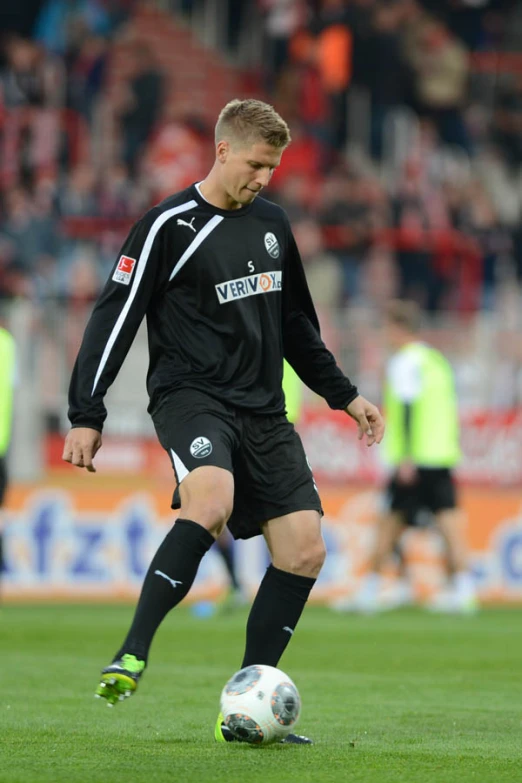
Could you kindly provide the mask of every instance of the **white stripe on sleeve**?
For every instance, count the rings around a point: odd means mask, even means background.
[[[138,260],[134,277],[127,300],[115,324],[104,349],[94,381],[91,396],[93,396],[100,378],[105,367],[115,342],[123,326],[129,311],[135,298],[148,261],[152,246],[155,238],[158,232],[165,222],[175,215],[189,210],[198,205],[195,199],[185,203],[164,212],[155,220],[150,229]]]

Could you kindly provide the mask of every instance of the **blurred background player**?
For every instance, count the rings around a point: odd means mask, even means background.
[[[458,508],[453,470],[460,458],[457,400],[453,374],[450,364],[438,350],[418,339],[422,312],[414,302],[396,300],[389,303],[385,312],[386,339],[392,354],[387,366],[384,399],[387,433],[384,443],[385,457],[394,470],[387,489],[386,508],[378,520],[375,542],[369,560],[369,569],[354,599],[336,604],[337,609],[351,609],[369,612],[411,602],[413,595],[408,580],[403,548],[400,539],[406,528],[432,523],[444,541],[449,578],[447,588],[435,596],[428,606],[435,611],[470,612],[477,608],[473,579],[468,567],[468,558],[463,529],[463,517]],[[395,595],[388,602],[382,595],[382,571],[391,555],[399,553],[399,579]]]
[[[11,437],[14,379],[15,381],[15,348],[13,336],[0,323],[0,576],[4,570],[3,545],[3,530],[2,509],[8,484],[7,461],[7,453]]]

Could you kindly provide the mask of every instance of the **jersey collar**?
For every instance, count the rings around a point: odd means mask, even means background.
[[[193,184],[190,189],[193,197],[200,205],[215,214],[227,218],[238,218],[248,214],[252,208],[255,200],[248,205],[235,210],[220,209],[212,204],[204,198],[200,191],[200,182]]]

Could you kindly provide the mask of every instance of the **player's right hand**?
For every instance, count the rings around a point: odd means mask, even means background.
[[[355,420],[358,426],[358,437],[360,441],[366,436],[366,445],[371,446],[375,443],[379,444],[384,436],[385,426],[383,418],[377,407],[360,395],[358,395],[347,407],[345,411],[351,418]]]
[[[409,461],[403,461],[399,466],[397,470],[397,480],[400,484],[408,486],[414,484],[417,478],[417,469],[415,465]]]
[[[78,427],[70,430],[66,437],[63,452],[62,459],[76,467],[84,468],[89,472],[97,472],[93,464],[93,459],[102,444],[102,438],[101,433],[94,429],[85,427]]]

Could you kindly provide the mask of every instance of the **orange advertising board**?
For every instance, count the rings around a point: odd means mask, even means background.
[[[69,471],[58,471],[44,483],[12,486],[4,510],[6,565],[3,592],[6,601],[28,600],[131,600],[137,595],[150,559],[175,518],[170,506],[172,483],[167,479],[140,481],[140,489],[132,479],[84,475],[71,479]],[[478,593],[482,600],[499,602],[522,601],[522,490],[463,487],[460,494]],[[328,551],[327,561],[312,595],[314,600],[325,603],[355,590],[365,569],[382,500],[381,494],[374,486],[330,487],[320,487],[325,513],[323,530]],[[444,574],[441,543],[433,530],[411,530],[406,534],[404,550],[413,582],[419,597],[426,596],[441,585]],[[267,551],[262,537],[236,544],[239,575],[249,593],[254,593],[268,563]],[[190,598],[195,599],[218,597],[227,587],[226,572],[218,554],[212,550],[204,559]],[[390,566],[389,579],[394,577]]]

